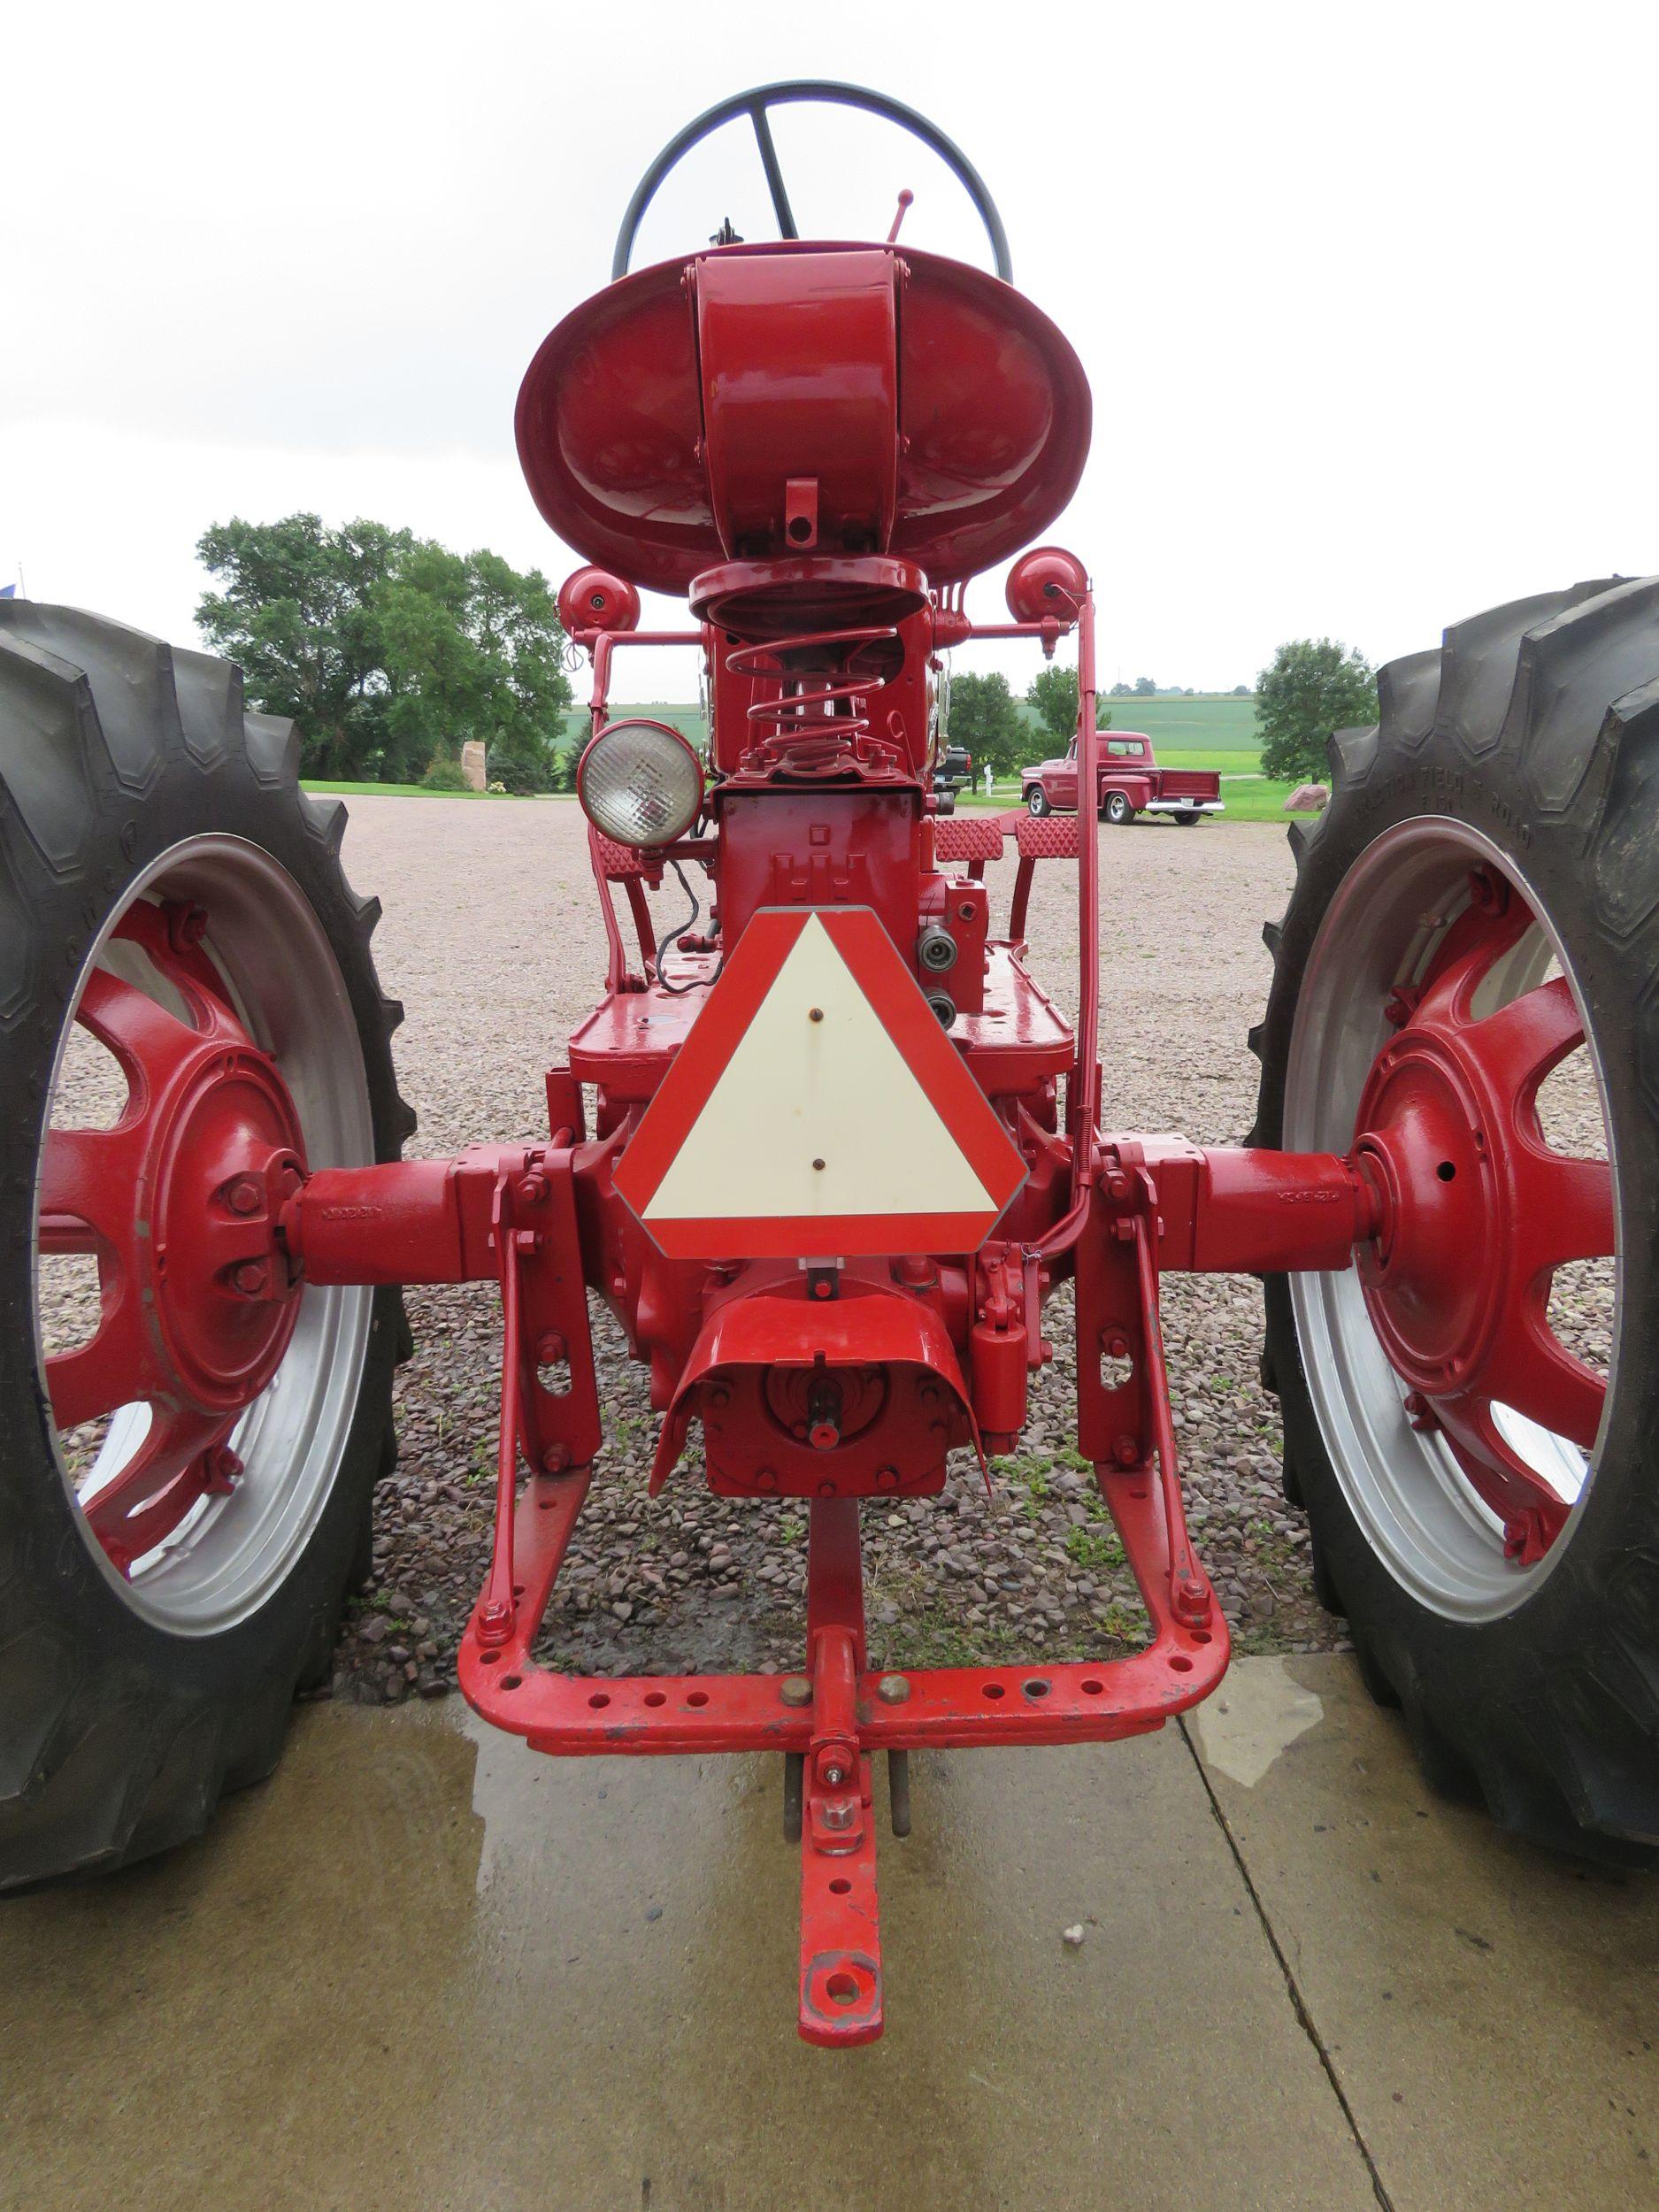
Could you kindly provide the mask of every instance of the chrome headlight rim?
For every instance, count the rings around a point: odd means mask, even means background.
[[[672,844],[694,828],[704,809],[706,788],[703,763],[693,743],[676,726],[645,717],[631,717],[605,724],[589,741],[578,761],[575,782],[577,797],[588,819],[603,837],[634,850],[651,850]],[[595,766],[619,746],[626,748],[630,735],[664,741],[674,750],[668,756],[673,767],[680,766],[680,755],[689,770],[692,780],[689,803],[675,826],[654,825],[646,835],[638,834],[619,820],[604,818],[604,798],[595,798],[590,787]],[[648,747],[641,744],[636,757],[649,758]]]

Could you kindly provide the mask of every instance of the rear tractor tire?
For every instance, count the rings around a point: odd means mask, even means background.
[[[1382,670],[1379,725],[1333,738],[1331,803],[1310,827],[1292,827],[1297,875],[1283,924],[1266,932],[1276,965],[1266,1019],[1251,1041],[1262,1061],[1256,1144],[1362,1154],[1386,1195],[1385,1235],[1345,1274],[1268,1279],[1264,1369],[1282,1399],[1288,1492],[1307,1508],[1326,1601],[1347,1616],[1368,1684],[1402,1714],[1432,1781],[1479,1793],[1502,1824],[1532,1841],[1616,1864],[1650,1863],[1659,1842],[1659,580],[1592,582],[1495,609],[1447,632],[1442,646]]]
[[[389,1039],[400,1010],[380,994],[368,946],[379,906],[352,895],[338,859],[345,809],[301,794],[293,725],[244,710],[235,668],[75,611],[0,601],[0,1890],[133,1862],[198,1833],[222,1793],[263,1777],[277,1761],[295,1689],[326,1678],[343,1596],[364,1563],[373,1483],[391,1458],[391,1379],[406,1335],[397,1292],[291,1286],[282,1263],[235,1256],[243,1235],[265,1240],[279,1194],[308,1165],[395,1158],[414,1122],[396,1091]]]

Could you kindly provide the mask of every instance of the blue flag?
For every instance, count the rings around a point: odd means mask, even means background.
[[[0,598],[11,598],[16,596],[17,587],[13,584],[0,586]]]

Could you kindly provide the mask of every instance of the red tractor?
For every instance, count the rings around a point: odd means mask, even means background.
[[[1331,806],[1304,833],[1263,1026],[1259,1118],[1243,1146],[1125,1133],[1102,1117],[1094,825],[944,817],[933,794],[938,656],[978,639],[1077,643],[1081,783],[1096,775],[1095,610],[1083,562],[1039,539],[1072,495],[1090,440],[1089,387],[1062,333],[1012,287],[1004,233],[979,176],[942,134],[896,102],[841,87],[789,84],[741,96],[682,132],[646,175],[624,222],[611,283],[552,331],[522,386],[518,444],[537,504],[586,561],[560,601],[594,680],[580,788],[610,951],[602,998],[546,1077],[546,1140],[413,1161],[369,942],[378,910],[342,874],[342,808],[301,794],[293,727],[245,709],[235,668],[69,609],[0,603],[0,1880],[10,1886],[133,1861],[198,1832],[221,1793],[271,1770],[296,1688],[325,1677],[344,1594],[364,1565],[409,1283],[496,1282],[503,1312],[495,1552],[459,1653],[461,1687],[481,1716],[552,1755],[775,1752],[803,1859],[799,2025],[820,2044],[869,2040],[883,2025],[872,1763],[885,1755],[895,1826],[908,1825],[910,1751],[1102,1740],[1154,1730],[1214,1690],[1228,1662],[1227,1626],[1187,1535],[1158,1306],[1166,1272],[1242,1270],[1266,1283],[1265,1377],[1283,1402],[1287,1488],[1311,1517],[1318,1582],[1437,1778],[1473,1788],[1522,1835],[1628,1864],[1659,1843],[1659,1364],[1645,1349],[1659,1200],[1659,584],[1598,580],[1494,609],[1382,672],[1379,725],[1335,736]],[[1098,1663],[872,1671],[861,1597],[860,1505],[941,1490],[955,1449],[987,1464],[1019,1437],[1051,1293],[1070,1283],[1077,1317],[1077,1437],[1133,1565],[1152,1625],[1143,1650]],[[588,1310],[604,1302],[651,1373],[660,1491],[695,1428],[716,1492],[810,1515],[809,1598],[797,1672],[574,1679],[545,1663],[540,1628],[602,1442]],[[805,96],[850,103],[905,123],[945,158],[985,219],[995,275],[899,243],[799,240],[767,115]],[[782,234],[628,273],[641,211],[686,148],[732,116],[752,120]],[[713,706],[706,759],[670,726],[609,716],[616,655],[673,643],[703,654]],[[1061,862],[1077,879],[1076,1026],[1027,972],[1024,918],[1033,869]],[[67,1255],[96,1271],[83,1340],[57,1348],[39,1291],[44,1263]],[[1556,1277],[1594,1262],[1612,1276],[1604,1361],[1559,1318]],[[647,892],[666,872],[708,879],[705,926],[657,942]],[[1574,1056],[1584,1075],[1577,1140],[1545,1133],[1545,1080]],[[967,611],[971,579],[1011,556],[1005,621]],[[688,602],[673,631],[639,629],[641,586]],[[986,868],[1013,839],[1012,911],[993,916]]]

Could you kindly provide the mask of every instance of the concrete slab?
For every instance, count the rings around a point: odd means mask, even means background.
[[[883,2044],[842,2055],[809,2050],[795,2038],[795,1860],[780,1839],[778,1762],[552,1762],[470,1730],[453,1706],[386,1714],[322,1706],[303,1712],[275,1780],[233,1803],[198,1846],[114,1881],[19,1901],[0,1914],[0,2062],[6,2078],[0,2201],[49,2212],[81,2207],[380,2208],[626,2208],[626,2212],[729,2212],[800,2202],[873,2208],[1256,2208],[1373,2212],[1370,2180],[1179,1734],[1093,1751],[964,1754],[915,1762],[916,1835],[881,1845],[890,2027]],[[1068,1950],[1061,1931],[1081,1920],[1087,1939]]]
[[[1221,1809],[1395,2212],[1509,2212],[1574,2206],[1614,2212],[1659,2200],[1659,1882],[1590,1873],[1507,1840],[1482,1814],[1443,1803],[1422,1782],[1396,1717],[1373,1706],[1346,1657],[1243,1661],[1189,1726]]]

